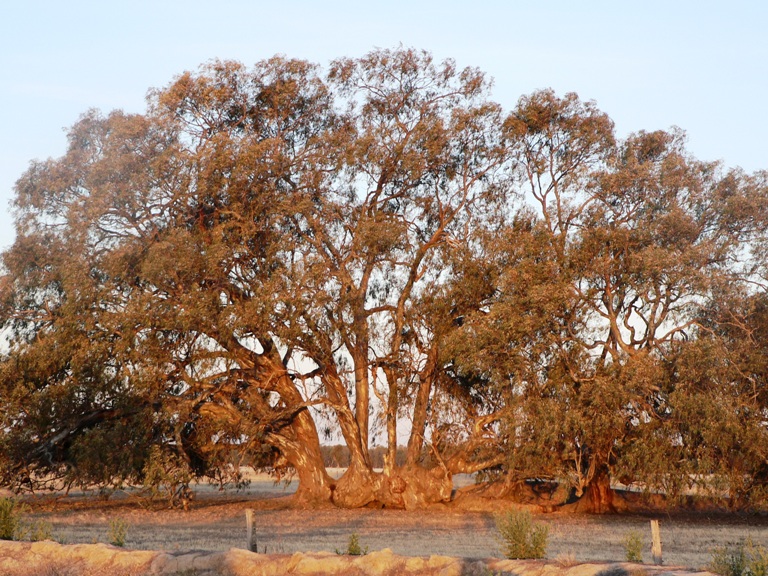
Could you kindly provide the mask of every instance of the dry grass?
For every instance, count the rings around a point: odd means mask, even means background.
[[[555,559],[555,563],[559,568],[564,569],[570,568],[577,565],[580,562],[576,559],[576,555],[571,551],[564,552],[560,552]]]
[[[271,553],[292,553],[298,551],[331,551],[344,548],[354,532],[372,551],[390,547],[396,554],[409,556],[440,555],[480,558],[500,556],[493,512],[466,512],[442,506],[416,512],[397,510],[340,510],[332,508],[301,510],[289,507],[284,496],[292,491],[263,478],[254,478],[248,489],[240,493],[220,493],[211,487],[200,487],[192,511],[169,510],[162,507],[145,508],[129,495],[117,494],[107,501],[77,495],[57,502],[32,501],[32,518],[51,522],[55,539],[67,543],[108,542],[109,522],[118,516],[129,524],[125,548],[174,551],[189,550],[226,550],[232,547],[245,547],[245,508],[257,508],[257,546]],[[639,516],[577,516],[557,513],[537,516],[537,520],[548,524],[550,535],[547,556],[565,565],[589,561],[623,561],[625,557],[624,536],[633,530],[650,537],[648,517]],[[709,562],[711,549],[749,537],[758,542],[768,542],[768,519],[692,514],[661,519],[664,564],[701,568]]]

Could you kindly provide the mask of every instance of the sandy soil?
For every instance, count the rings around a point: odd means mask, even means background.
[[[244,491],[222,493],[209,486],[198,486],[196,499],[190,512],[166,509],[160,504],[146,508],[134,496],[118,493],[106,501],[89,495],[74,494],[64,499],[52,500],[44,498],[31,501],[31,518],[51,522],[55,539],[65,543],[109,542],[109,523],[118,517],[128,524],[126,547],[133,549],[176,551],[221,551],[246,546],[245,509],[255,508],[257,544],[260,552],[281,553],[345,550],[351,534],[358,534],[361,545],[371,551],[389,548],[396,554],[407,556],[440,555],[473,558],[500,557],[494,520],[494,510],[503,508],[504,503],[493,504],[484,512],[466,512],[444,505],[417,512],[372,509],[342,510],[331,508],[304,510],[292,508],[289,496],[295,487],[276,484],[264,477],[254,478]],[[557,513],[536,516],[550,527],[548,558],[580,562],[623,562],[625,554],[623,541],[629,531],[638,531],[645,539],[644,559],[651,561],[649,516],[590,516]],[[660,516],[665,564],[701,568],[709,562],[712,549],[747,537],[768,546],[768,519],[761,517],[690,514],[683,516]]]

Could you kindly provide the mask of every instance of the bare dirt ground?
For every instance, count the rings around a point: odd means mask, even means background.
[[[245,509],[256,509],[256,533],[259,552],[286,554],[297,552],[345,550],[351,535],[357,533],[361,545],[372,551],[387,548],[402,556],[442,555],[469,558],[500,557],[493,514],[509,505],[502,502],[491,504],[486,511],[475,512],[463,511],[450,506],[437,506],[421,511],[325,508],[305,510],[292,508],[289,496],[295,487],[274,484],[269,478],[253,478],[248,489],[221,493],[209,486],[198,486],[191,511],[169,510],[160,504],[144,507],[133,496],[117,493],[108,500],[77,494],[55,500],[44,498],[30,500],[30,518],[50,522],[56,539],[66,544],[109,542],[109,524],[118,517],[127,523],[126,549],[176,551],[221,551],[246,546]],[[651,561],[649,516],[590,516],[555,513],[539,515],[535,518],[551,528],[547,558],[572,562],[621,562],[625,558],[624,539],[630,531],[638,531],[645,539],[644,560]],[[702,569],[709,562],[712,549],[748,537],[757,543],[768,545],[768,517],[697,513],[688,515],[652,516],[661,520],[664,564]]]

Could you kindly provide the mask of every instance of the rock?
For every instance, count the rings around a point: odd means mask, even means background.
[[[408,557],[405,563],[405,570],[408,572],[419,572],[425,570],[426,562],[425,558],[419,557]]]
[[[348,569],[351,562],[350,557],[346,556],[337,556],[313,555],[311,556],[304,556],[299,562],[294,569],[295,574],[313,575],[332,574],[338,574]]]
[[[427,562],[427,566],[433,569],[437,568],[441,569],[452,563],[456,559],[449,557],[432,555],[428,558]]]
[[[174,554],[163,554],[155,558],[151,565],[152,573],[162,574],[171,573],[216,573],[221,571],[226,562],[226,553],[201,553]]]
[[[402,573],[402,567],[404,563],[402,557],[396,556],[388,547],[380,551],[373,552],[364,556],[357,558],[353,563],[355,567],[360,569],[364,574],[372,576],[383,576],[389,574],[398,574]]]
[[[232,548],[224,554],[221,573],[233,576],[252,576],[257,574],[261,576],[280,576],[292,572],[300,560],[296,554],[290,557],[281,555],[280,556],[260,554],[241,549]]]
[[[102,576],[167,576],[186,572],[206,576],[229,574],[233,576],[277,576],[287,574],[298,576],[338,575],[343,576],[441,576],[480,575],[499,572],[519,576],[589,576],[643,573],[647,576],[714,576],[708,573],[690,571],[677,567],[627,564],[623,563],[581,564],[565,568],[546,561],[492,559],[471,561],[446,556],[406,557],[396,555],[389,549],[373,552],[365,556],[340,556],[328,552],[285,555],[256,554],[242,549],[231,549],[225,552],[194,552],[175,554],[151,551],[133,551],[102,544],[61,545],[51,541],[34,543],[0,541],[0,575],[5,576],[22,576],[54,569],[61,574],[98,574]]]
[[[52,541],[43,541],[34,543],[6,542],[0,549],[0,565],[6,570],[10,570],[13,564],[20,564],[18,572],[23,566],[26,570],[56,567],[76,566],[84,572],[127,573],[141,574],[149,570],[157,552],[141,551],[129,551],[103,544],[89,545],[82,544],[65,546]],[[11,563],[9,557],[14,558],[15,562]]]

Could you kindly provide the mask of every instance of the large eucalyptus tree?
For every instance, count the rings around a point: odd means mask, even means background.
[[[765,298],[766,174],[751,175],[695,159],[685,150],[682,132],[638,133],[615,143],[611,121],[592,104],[544,91],[522,98],[505,125],[532,211],[526,219],[521,211],[506,235],[491,242],[483,268],[494,280],[495,291],[470,314],[449,341],[465,369],[491,374],[496,382],[508,381],[507,480],[538,478],[568,487],[558,502],[580,501],[579,507],[593,512],[614,510],[612,479],[677,496],[694,487],[741,500],[768,463],[768,440],[764,374],[746,377],[742,345],[761,340],[738,312],[745,298]],[[727,491],[713,477],[726,481]],[[744,455],[735,455],[743,443]]]
[[[611,120],[592,103],[542,90],[523,98],[509,114],[488,99],[488,82],[478,70],[433,61],[428,53],[398,48],[333,62],[325,74],[308,62],[273,57],[249,69],[236,62],[214,62],[150,93],[145,114],[87,112],[69,132],[69,149],[60,159],[33,163],[15,186],[16,243],[4,253],[0,298],[6,348],[0,366],[0,468],[4,484],[33,489],[54,484],[186,484],[195,476],[237,481],[241,464],[297,473],[299,499],[348,506],[416,507],[451,498],[453,474],[483,471],[514,486],[534,477],[563,486],[561,503],[578,500],[590,511],[612,510],[611,481],[618,478],[677,495],[696,480],[718,478],[736,500],[763,493],[768,479],[765,372],[764,272],[767,179],[692,159],[679,132],[639,133],[617,143]],[[327,474],[319,447],[322,435],[341,437],[350,452],[350,467],[339,480]],[[388,448],[383,470],[373,469],[370,449],[379,442]],[[396,460],[398,442],[406,445],[405,463]]]
[[[356,507],[374,500],[392,506],[414,506],[451,497],[451,475],[500,462],[500,450],[486,447],[498,406],[464,389],[438,365],[439,318],[425,316],[418,302],[444,280],[445,261],[505,204],[507,166],[500,108],[486,100],[487,80],[475,69],[457,70],[452,62],[434,63],[427,53],[396,49],[333,62],[325,80],[306,62],[275,58],[248,69],[234,62],[215,62],[150,94],[145,115],[87,113],[69,132],[69,151],[60,159],[34,163],[16,185],[17,242],[4,256],[3,303],[10,351],[2,366],[5,480],[30,486],[56,477],[79,482],[142,481],[150,469],[186,470],[182,477],[225,472],[232,459],[277,468],[292,466],[299,478],[299,497]],[[349,447],[352,465],[342,478],[333,481],[323,468],[316,422],[330,423]],[[369,448],[379,427],[389,444],[384,471],[372,470]],[[437,430],[456,426],[449,458],[443,457],[436,443]],[[408,464],[397,469],[394,456],[398,438],[408,437]]]

